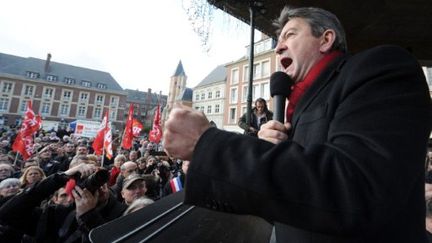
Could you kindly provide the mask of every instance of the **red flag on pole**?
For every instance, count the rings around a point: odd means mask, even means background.
[[[33,135],[38,131],[41,126],[41,119],[36,117],[32,109],[31,101],[28,101],[27,109],[20,129],[14,142],[12,146],[13,151],[18,152],[22,155],[23,159],[26,160],[32,155],[33,151]]]
[[[121,146],[126,149],[130,149],[132,147],[133,137],[133,104],[131,103],[129,108],[128,119],[127,119],[125,128],[124,132]]]
[[[159,106],[157,106],[154,118],[152,129],[149,134],[149,140],[152,142],[157,143],[161,140],[162,136],[162,130],[160,122],[161,122],[160,115],[160,104],[157,105]]]
[[[92,146],[96,155],[101,155],[103,154],[104,140],[105,135],[105,131],[107,127],[108,119],[108,112],[107,110],[103,118],[100,126],[98,130],[95,138],[93,142]]]

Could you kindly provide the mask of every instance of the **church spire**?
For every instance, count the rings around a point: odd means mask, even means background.
[[[176,70],[173,76],[174,77],[182,76],[186,76],[185,72],[183,68],[183,66],[181,60],[180,60]]]

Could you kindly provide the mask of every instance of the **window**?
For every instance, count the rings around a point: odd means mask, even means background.
[[[34,90],[34,86],[30,85],[25,85],[24,88],[24,96],[33,96]]]
[[[210,114],[212,113],[212,106],[207,106],[207,113]]]
[[[263,63],[262,61],[261,68],[261,73],[262,77],[268,77],[270,74],[270,62],[268,61],[264,61]]]
[[[92,86],[90,81],[88,81],[82,80],[81,82],[81,86],[86,87],[91,87]]]
[[[82,92],[80,94],[79,101],[82,102],[87,102],[89,94],[90,93],[86,93]]]
[[[204,112],[204,106],[201,106],[200,109],[200,111]]]
[[[199,110],[201,108],[199,107],[195,107],[195,110]]]
[[[243,77],[244,77],[243,81],[246,82],[249,80],[249,70],[248,66],[245,66],[244,69]]]
[[[102,95],[96,95],[96,104],[103,104],[104,98],[104,96]]]
[[[52,88],[45,88],[43,95],[43,98],[50,99],[52,98],[54,93],[54,89]]]
[[[27,100],[23,100],[21,104],[20,109],[19,108],[20,113],[24,113],[27,109]]]
[[[261,77],[261,73],[260,64],[258,63],[259,64],[254,64],[253,67],[253,78],[256,79],[260,78]]]
[[[8,110],[9,98],[0,98],[0,111],[4,111],[3,112]]]
[[[85,117],[86,111],[86,107],[84,106],[79,106],[78,109],[78,115],[76,116],[81,117]]]
[[[199,100],[200,95],[198,94],[195,95],[195,100]]]
[[[212,93],[211,90],[208,94],[208,99],[212,99]]]
[[[102,113],[102,109],[98,107],[94,109],[94,113],[93,118],[98,119],[100,119],[102,116],[101,117]]]
[[[65,116],[69,115],[69,104],[61,104],[60,107],[60,112],[59,112],[61,116]]]
[[[64,100],[71,100],[72,94],[72,92],[70,91],[65,91],[67,90],[63,91],[63,97],[62,95],[63,99]]]
[[[50,105],[52,104],[45,102],[43,103],[42,104],[41,113],[47,115],[50,113]]]
[[[110,110],[110,115],[109,119],[112,121],[117,120],[116,118],[117,114],[116,110]]]
[[[205,92],[201,93],[201,100],[204,100],[205,98],[205,93],[203,93]]]
[[[7,82],[3,82],[2,87],[2,92],[5,93],[11,93],[12,89],[13,83]]]
[[[119,97],[115,96],[111,96],[111,101],[110,102],[111,106],[117,106],[118,105]]]
[[[262,83],[261,86],[261,97],[262,97],[267,100],[270,98],[270,92],[269,83]]]
[[[76,82],[76,80],[72,78],[66,77],[64,79],[64,83],[71,85],[74,85]]]
[[[215,98],[220,98],[220,92],[218,89],[215,94]]]
[[[260,85],[257,84],[253,85],[252,90],[252,100],[254,101],[258,98],[260,97],[260,93],[259,86]]]
[[[58,81],[58,77],[54,75],[47,75],[46,78],[47,81],[51,81],[55,82]]]
[[[231,90],[230,103],[236,103],[237,101],[237,88],[232,88]]]
[[[26,71],[26,76],[33,79],[36,79],[40,77],[40,74],[36,72]]]
[[[237,84],[239,80],[239,71],[238,69],[234,69],[232,70],[231,71],[231,84]]]
[[[220,111],[220,106],[221,105],[217,104],[215,106],[215,113],[219,113]]]
[[[96,87],[99,89],[107,89],[107,85],[106,84],[98,83],[97,83]]]
[[[229,119],[229,123],[236,123],[236,108],[230,108]]]
[[[243,86],[242,98],[242,102],[246,102],[247,101],[248,93],[248,86]]]

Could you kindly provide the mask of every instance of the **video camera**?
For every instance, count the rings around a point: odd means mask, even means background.
[[[73,177],[75,180],[77,185],[83,189],[85,189],[84,188],[88,190],[93,194],[102,186],[106,183],[108,182],[109,178],[110,175],[108,170],[104,169],[99,169],[99,170],[89,176],[85,178],[81,178],[81,173],[76,173]]]

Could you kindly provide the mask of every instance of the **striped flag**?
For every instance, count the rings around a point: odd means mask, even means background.
[[[183,188],[180,178],[181,177],[176,177],[170,180],[170,186],[173,193],[178,192],[184,189]]]

